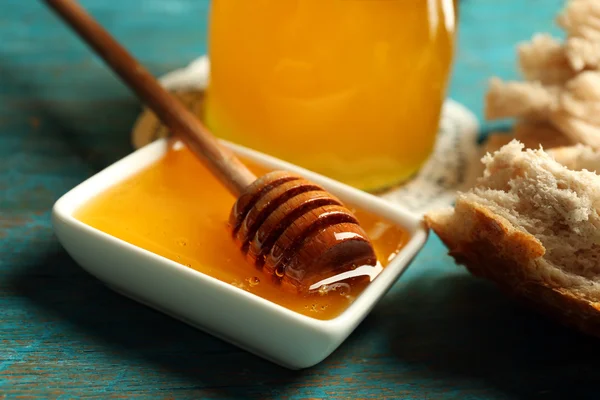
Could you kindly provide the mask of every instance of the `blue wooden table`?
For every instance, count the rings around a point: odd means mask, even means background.
[[[70,188],[131,151],[128,134],[140,106],[127,89],[55,17],[36,1],[2,0],[0,10],[0,399],[27,398],[191,398],[331,398],[540,399],[598,398],[600,343],[551,323],[507,299],[492,286],[474,278],[453,263],[435,235],[404,276],[349,339],[327,360],[310,370],[287,371],[116,294],[82,271],[67,255],[53,235],[48,215],[53,202]],[[536,31],[558,32],[551,22],[562,0],[464,0],[461,5],[459,50],[450,93],[481,117],[484,92],[488,76],[517,77],[513,46]],[[207,0],[87,0],[82,3],[157,75],[181,66],[205,51]]]

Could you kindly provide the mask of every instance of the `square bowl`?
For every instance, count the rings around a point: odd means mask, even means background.
[[[52,212],[53,227],[60,242],[73,259],[84,269],[116,291],[124,295],[275,363],[290,369],[308,368],[324,360],[345,340],[397,280],[426,242],[428,232],[420,218],[398,205],[394,205],[375,196],[267,155],[224,141],[220,142],[233,150],[237,155],[268,169],[282,169],[297,173],[320,185],[342,200],[380,216],[402,227],[409,235],[409,240],[388,265],[340,315],[330,320],[321,320],[305,316],[227,283],[112,236],[77,220],[74,216],[78,208],[112,186],[134,175],[163,157],[169,148],[168,140],[161,139],[134,152],[83,182],[61,197],[54,205]]]

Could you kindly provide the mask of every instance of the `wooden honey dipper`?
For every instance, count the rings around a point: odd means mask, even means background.
[[[222,146],[203,124],[173,96],[160,85],[153,76],[134,59],[117,41],[74,0],[45,0],[104,60],[173,133],[179,136],[187,146],[237,199],[234,204],[229,219],[229,224],[235,241],[250,262],[279,280],[286,289],[305,291],[312,285],[326,278],[365,265],[376,265],[377,259],[371,242],[353,214],[335,197],[328,193],[321,187],[297,175],[284,171],[274,171],[258,178],[228,149]]]

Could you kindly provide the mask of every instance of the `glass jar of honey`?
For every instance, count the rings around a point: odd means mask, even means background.
[[[217,136],[274,156],[367,191],[375,191],[401,183],[415,173],[430,154],[434,144],[454,51],[455,11],[453,0],[212,0],[209,25],[210,78],[206,96],[205,121]]]

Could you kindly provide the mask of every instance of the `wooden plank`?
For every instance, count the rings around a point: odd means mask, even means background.
[[[136,100],[40,2],[3,0],[0,16],[0,257],[0,398],[96,399],[125,398],[393,398],[424,399],[591,398],[597,392],[596,361],[600,356],[596,342],[537,317],[499,294],[491,285],[472,278],[450,260],[438,239],[433,236],[410,269],[345,344],[323,363],[306,371],[287,371],[111,292],[79,268],[61,248],[50,229],[49,210],[55,200],[73,186],[131,151],[128,132],[140,108]],[[486,79],[493,74],[506,78],[517,76],[513,45],[538,30],[556,31],[551,22],[562,0],[467,0],[462,2],[460,46],[450,94],[480,115]],[[81,1],[157,75],[183,65],[205,51],[208,0],[131,0],[116,2],[91,0]]]

